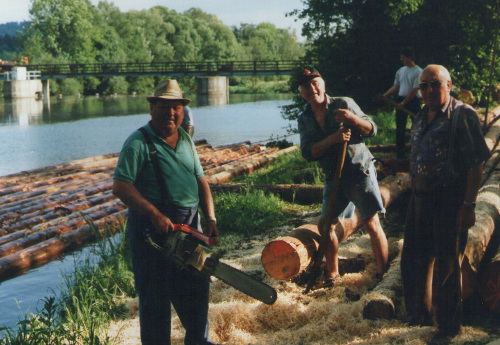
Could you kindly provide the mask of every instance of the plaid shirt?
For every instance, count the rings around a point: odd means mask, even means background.
[[[449,101],[436,115],[430,124],[427,120],[429,108],[424,106],[414,119],[411,131],[411,142],[410,175],[413,188],[418,192],[433,192],[439,187],[452,184],[465,187],[465,182],[467,171],[472,168],[487,160],[491,155],[487,147],[482,134],[479,121],[475,110],[471,107],[450,97]],[[449,152],[451,125],[451,118],[459,114],[454,142],[453,154],[450,172],[447,178],[446,170]]]
[[[335,116],[333,112],[338,109],[348,109],[356,115],[371,122],[373,129],[370,136],[375,136],[377,132],[377,128],[375,124],[360,108],[353,99],[346,97],[333,97],[327,96],[328,100],[328,104],[325,116],[325,127],[324,132],[320,127],[315,119],[310,105],[308,105],[303,113],[298,116],[298,128],[300,135],[300,145],[302,156],[309,161],[314,161],[311,150],[313,145],[339,130],[342,124],[335,121]],[[344,165],[344,171],[354,171],[351,169],[358,169],[367,172],[373,157],[371,153],[363,142],[363,137],[357,128],[351,128],[351,138],[348,143],[346,159]],[[323,154],[318,160],[325,174],[334,174],[340,149],[340,145],[334,145]]]

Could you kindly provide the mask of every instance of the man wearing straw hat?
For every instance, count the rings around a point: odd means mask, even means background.
[[[376,177],[375,169],[372,161],[373,157],[363,142],[363,137],[376,135],[376,125],[359,107],[350,97],[331,97],[326,94],[325,81],[316,69],[303,69],[298,75],[299,91],[303,99],[308,102],[306,109],[298,118],[298,128],[300,135],[300,147],[302,155],[307,161],[318,161],[325,174],[325,187],[323,193],[323,205],[320,220],[318,224],[322,239],[318,253],[323,246],[326,259],[326,270],[319,284],[325,286],[332,285],[339,276],[338,257],[338,239],[327,219],[334,219],[338,217],[352,218],[355,205],[359,212],[362,225],[370,236],[372,248],[377,264],[377,273],[380,278],[388,266],[388,243],[379,219],[378,212],[385,212]],[[340,152],[346,158],[342,160],[343,171],[338,182],[338,192],[330,201],[338,167]],[[323,259],[320,254],[319,260],[315,259],[317,265]]]
[[[198,204],[203,211],[206,221],[206,229],[209,236],[218,236],[212,195],[204,174],[194,145],[190,137],[181,126],[184,108],[191,100],[185,98],[176,80],[168,79],[159,83],[154,92],[154,96],[148,97],[151,119],[147,125],[131,134],[123,145],[114,174],[113,193],[129,207],[127,227],[129,237],[136,289],[139,297],[139,313],[142,345],[157,345],[170,344],[171,322],[171,304],[173,305],[186,332],[185,345],[212,344],[208,339],[208,316],[209,280],[194,275],[187,270],[183,270],[146,242],[148,232],[156,239],[173,230],[173,224],[187,224],[194,228],[201,229],[198,223]]]

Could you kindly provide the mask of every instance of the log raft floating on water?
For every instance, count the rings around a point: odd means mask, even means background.
[[[74,161],[67,163],[18,173],[0,177],[0,255],[0,281],[8,279],[58,258],[63,254],[81,247],[96,240],[96,235],[89,224],[96,224],[104,237],[115,232],[117,223],[125,221],[127,211],[125,206],[111,194],[112,176],[119,154],[108,154]],[[194,142],[209,184],[227,181],[233,176],[248,173],[264,165],[283,154],[295,150],[297,146],[281,150],[243,142],[214,148],[204,140]]]

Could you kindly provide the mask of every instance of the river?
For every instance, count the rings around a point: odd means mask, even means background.
[[[78,159],[110,153],[118,152],[127,136],[134,130],[143,125],[149,120],[148,104],[144,97],[121,96],[115,97],[98,97],[51,98],[50,106],[42,101],[28,100],[0,100],[0,176],[67,162]],[[291,103],[291,95],[231,95],[228,105],[204,106],[197,107],[195,97],[191,106],[193,111],[195,125],[194,140],[205,139],[214,147],[243,141],[264,142],[270,139],[287,135],[287,128],[291,123],[281,117],[281,106]],[[39,300],[59,290],[62,284],[61,275],[71,273],[76,263],[90,256],[91,248],[87,248],[15,278],[0,283],[0,326],[15,328],[17,322],[25,316],[27,312],[36,312],[41,306]],[[285,137],[289,142],[298,143],[298,135]]]

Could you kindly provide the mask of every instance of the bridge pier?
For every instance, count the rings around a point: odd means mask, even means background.
[[[207,77],[197,77],[197,106],[218,105],[223,105],[229,103],[229,79],[224,76],[211,76]]]
[[[31,73],[27,74],[26,67],[14,67],[10,73],[8,72],[4,73],[4,98],[16,99],[19,98],[35,98],[37,94],[42,92],[42,83],[40,79],[34,79],[37,77]]]

